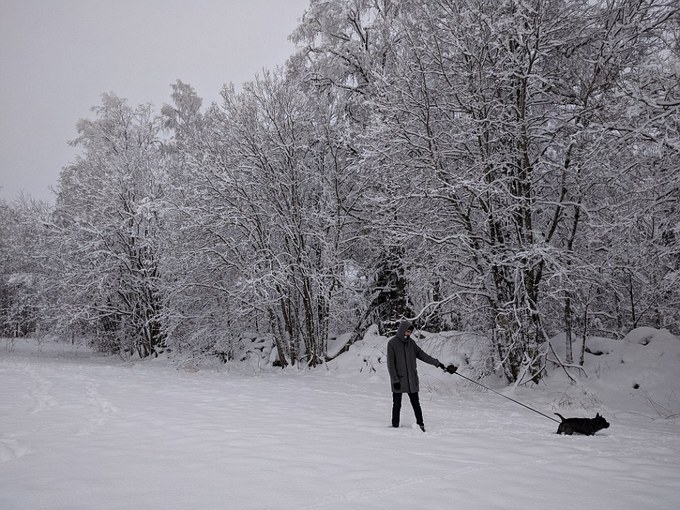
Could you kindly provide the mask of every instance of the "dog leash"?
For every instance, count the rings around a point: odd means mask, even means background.
[[[557,423],[561,423],[560,421],[531,407],[525,404],[505,395],[494,390],[484,385],[457,372],[455,374],[466,380],[475,384],[487,390],[511,401],[520,405],[525,408],[530,410]]]

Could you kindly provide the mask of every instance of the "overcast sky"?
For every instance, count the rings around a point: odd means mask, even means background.
[[[75,123],[81,118],[92,118],[91,106],[99,105],[102,93],[112,92],[134,105],[150,102],[159,107],[170,100],[171,84],[179,79],[192,85],[206,104],[217,100],[223,84],[231,82],[237,85],[251,79],[264,68],[272,69],[283,64],[295,48],[287,39],[307,7],[309,0],[0,0],[0,198],[13,199],[23,190],[35,198],[54,201],[49,187],[55,187],[60,170],[75,158],[76,151],[66,143],[76,137]]]

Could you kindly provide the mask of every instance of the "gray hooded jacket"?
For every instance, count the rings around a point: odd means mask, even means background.
[[[393,392],[398,393],[415,393],[419,391],[419,382],[416,363],[417,359],[434,366],[441,366],[439,360],[428,355],[417,345],[413,339],[404,335],[407,330],[414,328],[411,322],[405,320],[400,323],[397,334],[388,341],[387,350],[387,363]],[[399,382],[399,388],[395,390],[395,383]]]

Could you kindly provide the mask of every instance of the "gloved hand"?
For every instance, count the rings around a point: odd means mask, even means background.
[[[450,374],[452,374],[456,373],[457,369],[456,365],[450,364],[443,369]]]
[[[443,363],[439,362],[437,366],[439,368],[443,370],[446,370],[446,366]]]
[[[393,388],[395,392],[401,390],[401,385],[399,381],[398,381],[394,383],[393,384]]]

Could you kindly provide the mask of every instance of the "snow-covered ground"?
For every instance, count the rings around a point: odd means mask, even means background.
[[[401,429],[389,428],[391,397],[381,349],[384,339],[371,335],[326,367],[310,370],[249,369],[247,365],[195,369],[166,360],[129,363],[64,346],[0,340],[0,510],[342,509],[617,509],[677,509],[680,499],[680,339],[656,330],[636,330],[624,341],[593,340],[591,347],[604,353],[600,356],[588,355],[588,377],[573,385],[555,369],[539,387],[501,390],[551,416],[555,410],[566,416],[592,416],[601,411],[612,426],[591,437],[555,435],[558,424],[456,377],[421,364],[422,401],[428,433],[415,429],[408,400],[403,403]]]

